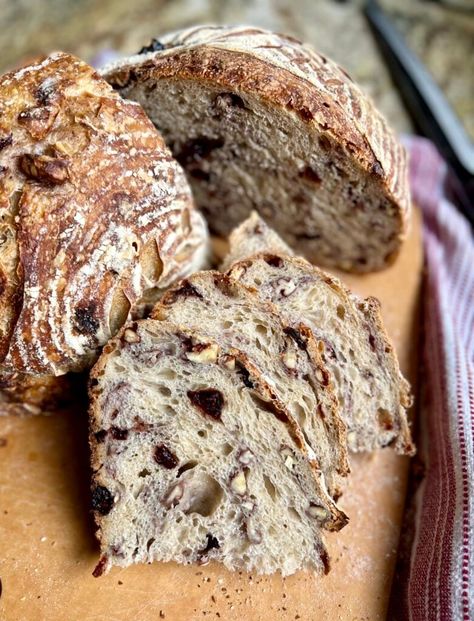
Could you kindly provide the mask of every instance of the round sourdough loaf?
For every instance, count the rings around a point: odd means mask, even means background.
[[[57,375],[86,368],[94,361],[100,348],[144,301],[152,301],[161,288],[199,267],[205,251],[207,236],[204,220],[194,207],[189,187],[182,171],[139,105],[122,100],[90,66],[67,54],[55,53],[45,59],[0,78],[0,322],[0,363],[4,372],[20,372],[35,375]]]
[[[410,205],[405,152],[380,113],[338,65],[293,38],[252,27],[211,27],[201,26],[166,35],[137,55],[106,67],[102,75],[125,97],[140,102],[186,170],[198,203],[216,234],[227,234],[255,208],[289,244],[313,261],[353,271],[366,272],[383,268],[393,261],[404,237]]]

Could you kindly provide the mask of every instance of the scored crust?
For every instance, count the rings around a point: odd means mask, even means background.
[[[123,96],[139,101],[165,136],[176,156],[186,168],[197,200],[215,231],[225,235],[254,208],[264,215],[290,245],[297,246],[310,260],[355,271],[369,271],[382,268],[393,261],[405,236],[410,204],[405,151],[373,104],[336,64],[295,39],[256,28],[202,26],[167,35],[160,39],[158,50],[131,57],[104,68],[103,75]],[[301,141],[301,154],[288,156],[296,169],[295,178],[279,195],[286,166],[281,162],[286,143],[279,134],[292,137],[291,144]],[[336,225],[317,197],[325,187],[326,178],[336,179],[335,186],[325,190],[324,199],[334,200]],[[252,149],[259,153],[265,175],[257,163],[246,167],[244,160]],[[350,217],[360,224],[360,236],[353,241],[354,226],[339,232]],[[233,122],[246,127],[238,137],[242,144],[230,139]],[[268,121],[275,129],[263,151],[262,137]],[[165,96],[177,103],[171,110],[163,106]],[[255,125],[251,140],[259,142],[258,148],[244,141]],[[241,190],[231,185],[233,174],[242,184]],[[208,115],[199,107],[201,99],[206,100]],[[224,158],[230,158],[231,165],[220,169]],[[308,147],[307,162],[299,161]],[[189,135],[180,136],[180,124]],[[270,152],[273,148],[280,150],[275,158]],[[319,210],[324,218],[322,223],[318,218]],[[352,243],[351,252],[343,254]],[[302,217],[297,221],[298,207]]]
[[[99,348],[112,336],[137,307],[144,293],[163,288],[179,277],[199,267],[205,247],[206,229],[202,217],[195,209],[184,174],[139,105],[123,101],[91,67],[68,54],[55,53],[43,60],[0,78],[0,281],[2,292],[0,303],[0,361],[5,371],[57,375],[86,368],[94,361]]]

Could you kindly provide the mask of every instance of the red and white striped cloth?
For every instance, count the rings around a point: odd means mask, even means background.
[[[411,138],[406,141],[410,154],[411,186],[414,200],[422,209],[424,222],[423,231],[425,258],[423,375],[421,379],[425,398],[421,410],[421,454],[425,464],[425,476],[416,494],[416,513],[415,538],[412,547],[405,605],[406,617],[411,621],[466,621],[474,619],[474,326],[474,242],[471,227],[442,193],[447,167],[430,141],[419,138]]]

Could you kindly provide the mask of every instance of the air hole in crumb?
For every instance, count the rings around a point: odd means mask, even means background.
[[[299,522],[300,522],[301,518],[297,511],[292,507],[289,507],[288,509],[288,513],[296,520]]]
[[[338,305],[336,311],[337,309],[337,316],[342,320],[344,319],[345,315],[345,309],[342,305]]]
[[[144,468],[138,474],[139,477],[143,478],[149,476],[151,473],[148,469]]]
[[[275,501],[275,500],[277,496],[277,491],[275,487],[269,478],[265,475],[263,476],[264,480],[264,484],[267,491],[272,500]]]
[[[155,541],[155,538],[150,538],[147,543],[147,551],[149,551],[151,546],[152,546]]]
[[[132,242],[132,246],[136,253],[137,251],[138,253],[138,246],[137,242]]]
[[[180,503],[185,514],[196,513],[206,517],[212,515],[216,510],[221,502],[223,495],[223,491],[218,482],[208,475],[204,473],[199,473],[199,476],[193,475],[190,478],[194,480],[187,479],[186,482],[188,493],[184,492],[186,497]]]
[[[166,386],[159,386],[158,388],[158,392],[162,395],[167,397],[171,395],[171,389]]]
[[[194,468],[195,468],[198,463],[198,462],[194,460],[190,460],[192,461],[187,462],[180,467],[177,472],[177,478],[178,478],[185,472]]]
[[[318,141],[319,145],[323,150],[328,151],[330,150],[332,146],[331,143],[330,139],[324,134],[323,134],[319,136]]]
[[[207,430],[200,430],[197,432],[199,437],[206,438],[207,438],[208,434]]]
[[[230,444],[226,443],[223,444],[222,451],[221,451],[224,456],[228,456],[233,450],[233,448]]]

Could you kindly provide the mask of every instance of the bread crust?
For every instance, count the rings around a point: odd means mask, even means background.
[[[163,287],[190,271],[206,239],[206,229],[202,218],[195,209],[184,174],[138,104],[123,101],[90,66],[67,54],[55,53],[38,63],[0,77],[0,188],[1,238],[4,242],[0,248],[0,361],[4,371],[57,375],[86,368],[95,360],[99,349],[120,327],[146,290]]]
[[[237,27],[233,28],[203,26],[174,33],[161,38],[163,50],[129,58],[104,68],[103,75],[112,85],[126,96],[131,86],[139,81],[157,85],[160,79],[188,80],[219,87],[224,91],[248,93],[266,102],[269,108],[276,107],[298,116],[308,127],[329,136],[364,174],[369,175],[380,191],[391,203],[399,248],[405,237],[411,205],[408,183],[406,152],[370,99],[362,93],[345,71],[336,64],[295,39],[256,28]],[[384,258],[385,265],[391,264],[397,256],[397,251]],[[360,266],[345,265],[344,270],[361,271]]]

